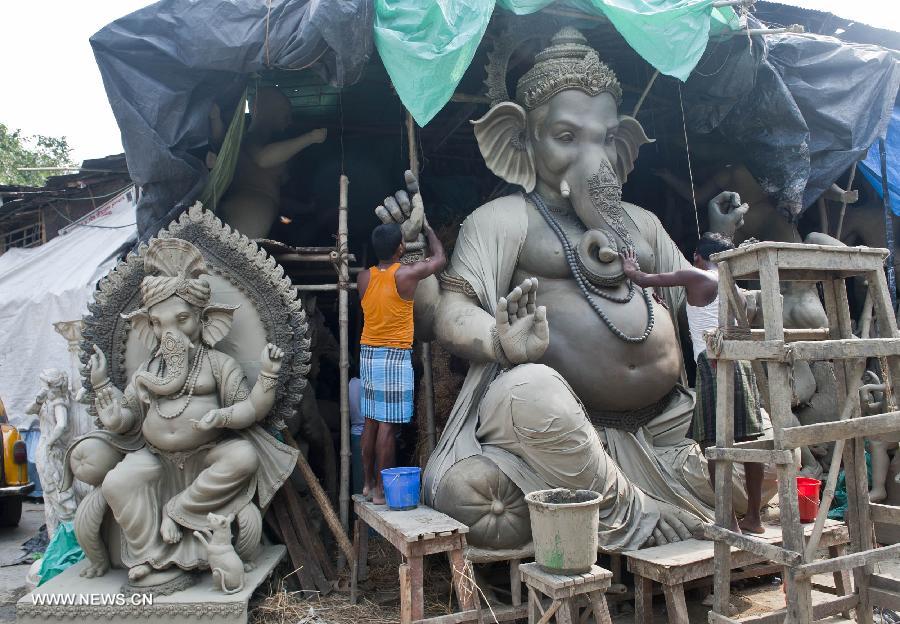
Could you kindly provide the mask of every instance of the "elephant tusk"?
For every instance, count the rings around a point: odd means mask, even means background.
[[[560,183],[560,193],[563,198],[569,198],[571,191],[569,184],[563,179]]]

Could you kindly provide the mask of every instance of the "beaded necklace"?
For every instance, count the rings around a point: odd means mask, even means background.
[[[628,343],[641,343],[646,341],[652,331],[655,321],[653,309],[653,300],[645,289],[641,289],[648,313],[648,319],[646,327],[642,334],[636,337],[627,335],[615,326],[591,294],[608,300],[614,303],[626,303],[632,299],[634,292],[634,282],[628,281],[628,294],[623,297],[616,297],[596,288],[584,274],[585,272],[575,253],[569,240],[559,224],[551,214],[543,198],[536,192],[531,192],[528,197],[562,244],[567,263],[585,299],[596,313],[615,336]]]
[[[170,399],[174,400],[180,398],[185,395],[187,389],[187,400],[177,413],[173,414],[166,414],[160,409],[158,400],[153,403],[157,414],[161,417],[168,420],[174,419],[183,414],[189,405],[194,394],[195,388],[202,366],[202,360],[205,354],[205,345],[201,344],[198,349],[193,364],[186,380],[180,391]],[[158,374],[161,374],[164,363],[162,359],[158,365]]]

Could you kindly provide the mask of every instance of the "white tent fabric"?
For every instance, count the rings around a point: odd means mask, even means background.
[[[136,194],[133,188],[113,199],[64,233],[41,246],[29,249],[11,249],[0,256],[0,393],[10,419],[14,421],[21,417],[40,389],[39,372],[52,366],[68,371],[70,360],[66,342],[53,328],[52,323],[79,319],[85,314],[97,281],[116,265],[115,251],[131,238],[136,238],[135,217]]]

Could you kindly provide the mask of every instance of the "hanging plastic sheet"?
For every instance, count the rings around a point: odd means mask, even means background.
[[[422,2],[418,0],[375,0],[375,44],[400,98],[420,126],[426,125],[450,99],[456,87],[472,60],[489,22],[495,6],[494,0],[443,0],[439,2]],[[712,24],[716,30],[738,27],[738,19],[731,8],[717,9],[712,6],[713,0],[571,0],[564,4],[588,14],[605,16],[635,51],[662,73],[686,80],[706,48]],[[496,0],[499,6],[518,15],[534,13],[552,4],[555,0]]]
[[[890,122],[886,133],[885,142],[888,182],[891,210],[896,215],[900,215],[900,106],[893,110]],[[876,191],[879,197],[883,197],[882,177],[878,143],[876,142],[869,150],[866,158],[859,163],[859,169]]]
[[[814,35],[781,34],[764,37],[733,37],[730,41],[712,46],[688,81],[684,91],[688,127],[698,133],[718,132],[788,219],[795,220],[854,162],[885,132],[900,84],[900,65],[889,51],[873,46],[850,44],[834,38]],[[751,19],[751,27],[762,27]]]
[[[231,111],[244,88],[249,74],[269,68],[294,69],[311,68],[336,87],[353,83],[359,78],[372,50],[372,0],[230,0],[226,2],[197,2],[193,0],[163,0],[110,23],[90,39],[114,115],[121,130],[130,174],[143,191],[138,210],[138,231],[143,240],[154,234],[201,194],[209,175],[202,158],[209,134],[209,112],[214,101]]]

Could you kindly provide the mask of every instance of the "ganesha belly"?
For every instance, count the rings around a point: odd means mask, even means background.
[[[297,452],[275,439],[259,425],[274,405],[277,380],[284,353],[272,343],[263,348],[259,378],[251,389],[239,363],[214,347],[229,333],[237,306],[211,304],[206,264],[194,245],[179,239],[153,240],[145,256],[146,276],[141,283],[142,307],[124,316],[152,356],[137,369],[123,393],[110,382],[105,354],[95,346],[90,361],[90,376],[95,395],[94,405],[103,427],[76,440],[67,452],[67,486],[75,478],[100,487],[94,497],[82,504],[89,507],[76,517],[76,532],[91,564],[82,574],[90,577],[104,574],[110,565],[110,557],[98,535],[97,519],[108,506],[122,534],[121,562],[128,568],[129,583],[142,588],[172,582],[182,571],[208,568],[206,549],[192,534],[206,529],[209,513],[237,518],[239,552],[248,566],[260,542],[260,507],[265,507],[292,470]]]

